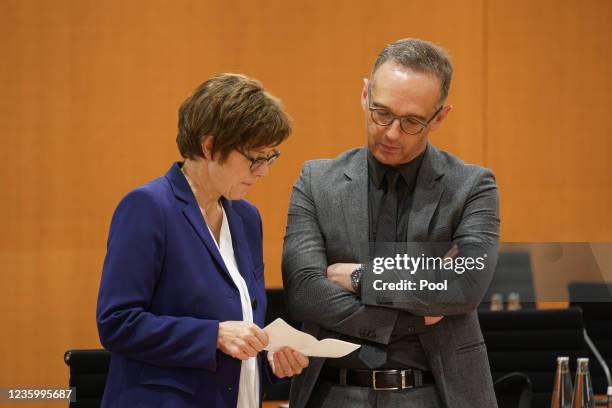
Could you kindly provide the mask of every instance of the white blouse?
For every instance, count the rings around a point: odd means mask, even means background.
[[[251,307],[251,300],[246,283],[238,269],[233,247],[231,234],[226,214],[221,205],[223,216],[219,243],[217,243],[212,232],[208,226],[209,232],[218,249],[234,283],[239,290],[242,310],[243,320],[252,323],[253,321],[253,315]],[[257,361],[257,357],[253,357],[241,362],[241,366],[237,408],[259,408],[259,377]]]

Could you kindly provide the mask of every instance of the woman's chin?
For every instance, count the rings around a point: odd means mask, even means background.
[[[231,201],[234,201],[244,199],[246,196],[248,191],[246,190],[242,191],[234,191],[227,195],[225,198]]]

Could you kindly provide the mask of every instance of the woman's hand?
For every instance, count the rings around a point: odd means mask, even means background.
[[[310,360],[306,356],[288,347],[285,347],[275,352],[268,352],[268,360],[274,374],[279,378],[290,377],[301,374],[302,370],[308,366]]]
[[[268,343],[268,337],[266,333],[255,324],[242,321],[226,321],[219,323],[218,337],[217,342],[217,348],[226,354],[240,360],[246,360],[257,355]]]

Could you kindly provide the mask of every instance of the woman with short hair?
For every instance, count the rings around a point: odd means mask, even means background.
[[[102,407],[224,407],[253,408],[261,406],[261,375],[271,380],[298,374],[309,362],[305,356],[287,348],[275,353],[260,353],[269,341],[263,327],[266,307],[262,245],[262,224],[258,210],[243,197],[261,177],[267,176],[271,164],[281,155],[277,148],[291,133],[291,124],[278,99],[268,94],[259,82],[239,74],[220,74],[202,83],[180,107],[177,144],[184,161],[175,163],[165,175],[133,190],[122,199],[112,218],[97,307],[97,321],[101,343],[112,355]]]

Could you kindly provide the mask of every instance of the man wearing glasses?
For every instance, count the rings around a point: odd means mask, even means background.
[[[428,141],[429,133],[440,127],[452,108],[446,102],[452,76],[452,64],[445,50],[424,40],[403,39],[389,45],[378,55],[369,80],[365,79],[361,100],[366,122],[367,146],[348,151],[332,160],[308,161],[293,188],[283,253],[283,274],[289,313],[303,323],[303,329],[318,338],[334,337],[361,344],[360,350],[338,359],[312,358],[309,367],[292,383],[291,408],[316,407],[496,407],[489,365],[475,309],[485,292],[495,266],[499,232],[498,190],[491,170],[465,163],[448,153],[436,149]],[[377,278],[408,277],[399,272],[374,275],[367,267],[372,260],[371,247],[399,243],[448,242],[445,259],[486,252],[489,257],[486,266],[476,274],[455,274],[448,292],[396,291],[392,294],[375,290]]]

